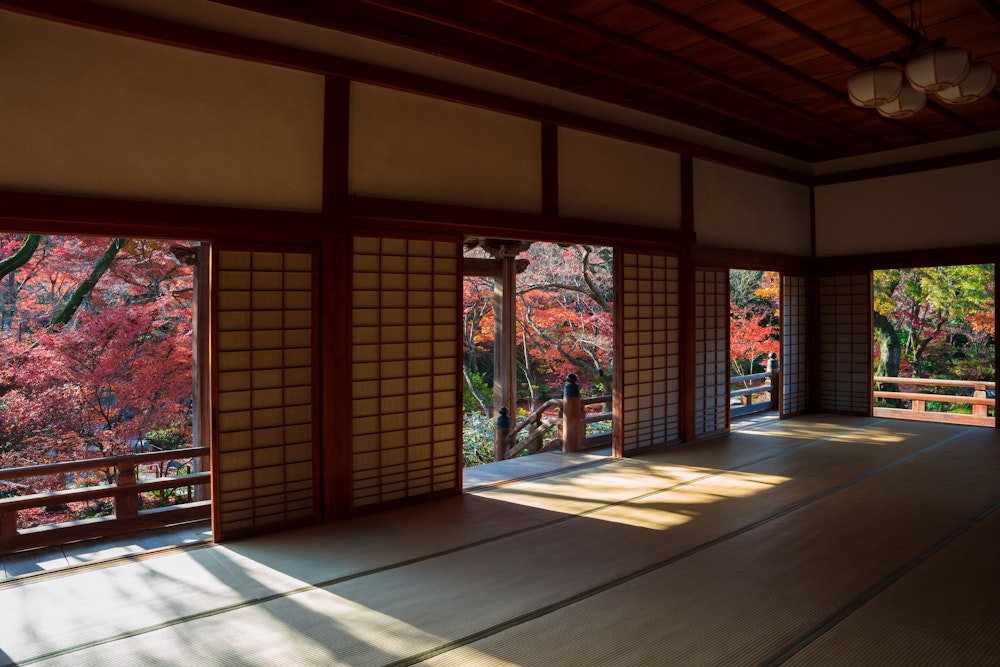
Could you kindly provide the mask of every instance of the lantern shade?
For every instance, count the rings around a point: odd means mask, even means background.
[[[878,107],[877,110],[882,116],[895,119],[908,118],[924,107],[927,97],[925,93],[914,88],[909,83],[905,83],[900,94],[896,99]]]
[[[996,75],[989,63],[980,61],[972,63],[968,74],[964,80],[956,85],[936,93],[941,100],[950,104],[963,104],[975,101],[989,94],[996,87]]]
[[[968,74],[970,66],[969,52],[962,48],[954,47],[944,47],[911,57],[906,65],[906,75],[913,87],[921,91],[929,93],[936,93],[961,83]]]
[[[903,74],[900,70],[890,67],[875,67],[860,71],[851,76],[848,81],[848,91],[851,102],[857,106],[869,108],[878,107],[898,97],[903,85]]]

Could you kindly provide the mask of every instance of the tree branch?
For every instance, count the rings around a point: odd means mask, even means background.
[[[63,325],[70,321],[84,300],[93,290],[99,280],[107,271],[119,251],[126,243],[128,239],[120,238],[114,238],[104,254],[91,271],[87,278],[79,285],[60,312],[50,321],[50,327]]]
[[[29,261],[38,247],[41,236],[36,234],[30,234],[26,238],[20,249],[12,256],[0,262],[0,279],[22,266]]]

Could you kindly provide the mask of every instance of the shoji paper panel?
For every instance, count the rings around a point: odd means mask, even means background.
[[[306,252],[252,252],[221,250],[216,253],[217,351],[217,428],[218,530],[221,534],[299,519],[315,517],[313,402],[314,398],[313,345],[313,256]]]
[[[696,436],[722,431],[728,428],[729,378],[728,355],[728,344],[729,276],[727,270],[695,269],[695,418],[694,431]]]
[[[353,240],[353,358],[352,401],[353,503],[356,507],[456,489],[460,482],[459,335],[460,243],[453,241],[358,237]]]
[[[808,331],[807,324],[808,311],[807,306],[807,278],[798,276],[781,276],[781,313],[782,333],[780,362],[782,366],[782,409],[784,416],[804,412],[808,406],[807,360],[808,359],[807,338]]]
[[[870,274],[819,278],[820,347],[819,408],[826,410],[867,415],[870,411],[872,384],[871,367],[872,349]]]
[[[677,257],[623,252],[621,256],[621,284],[618,288],[622,312],[621,321],[622,352],[621,361],[623,372],[621,413],[623,441],[623,450],[625,454],[679,440],[679,344],[680,329],[678,263]]]

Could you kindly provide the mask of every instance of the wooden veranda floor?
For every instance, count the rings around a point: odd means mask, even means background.
[[[631,460],[615,460],[363,518],[48,578],[0,584],[0,664],[39,665],[573,665],[997,665],[1000,657],[1000,438],[993,428],[823,416],[760,423],[721,438]]]

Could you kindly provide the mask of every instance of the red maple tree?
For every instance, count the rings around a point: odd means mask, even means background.
[[[172,443],[191,443],[192,375],[191,362],[193,268],[178,261],[170,251],[172,242],[163,241],[0,234],[0,467],[6,468],[145,451],[165,433],[172,433]],[[16,484],[0,484],[0,495],[43,492],[66,484],[66,479],[27,478]],[[44,516],[42,512],[22,512],[22,520],[37,523],[73,516]],[[101,480],[81,475],[73,483],[86,484]]]

